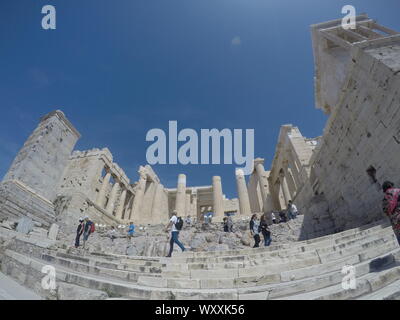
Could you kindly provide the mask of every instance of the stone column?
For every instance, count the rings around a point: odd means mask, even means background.
[[[182,217],[185,215],[186,199],[186,176],[183,174],[179,174],[178,179],[177,189],[176,196],[176,203],[175,210],[177,211],[177,215]]]
[[[118,181],[115,181],[115,182],[112,188],[110,195],[109,200],[107,204],[106,211],[113,213],[113,212],[115,205],[117,194],[119,190],[119,185],[120,185]]]
[[[213,220],[217,222],[222,221],[222,220],[224,216],[224,202],[222,188],[221,177],[217,176],[212,177],[213,195],[213,201],[214,215]]]
[[[191,196],[190,194],[186,194],[185,207],[185,216],[191,215]]]
[[[126,198],[127,190],[124,188],[122,192],[120,197],[118,209],[116,214],[116,218],[122,220],[122,218],[124,210],[125,202]]]
[[[251,215],[251,212],[249,198],[248,192],[245,179],[244,173],[242,169],[237,169],[236,172],[236,176],[237,188],[239,200],[240,213],[243,215]]]
[[[140,178],[137,185],[135,189],[135,194],[133,202],[131,211],[130,220],[137,218],[140,213],[139,211],[142,204],[145,190],[146,186],[147,177],[145,173],[141,172],[140,173]]]
[[[292,153],[291,155],[290,153],[288,160],[289,165],[291,169],[295,183],[298,189],[301,184],[300,180],[300,176],[299,171],[293,159]]]
[[[105,193],[109,184],[109,183],[111,176],[111,172],[107,170],[107,172],[103,179],[102,185],[98,194],[96,203],[102,208],[104,207],[105,199]]]
[[[285,208],[283,209],[286,209],[287,205],[289,200],[291,200],[290,194],[286,179],[283,173],[280,175],[281,185],[285,201]]]
[[[199,215],[197,205],[197,189],[193,189],[192,192],[192,204],[194,215],[195,216],[191,218],[197,218],[195,219],[199,220]]]
[[[263,162],[258,162],[255,167],[258,179],[262,197],[263,201],[263,212],[266,213],[268,209],[267,201],[268,193],[268,182],[265,170],[263,164]]]

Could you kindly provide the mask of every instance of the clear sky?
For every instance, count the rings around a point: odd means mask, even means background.
[[[114,159],[125,171],[132,181],[138,180],[137,166],[146,164],[146,150],[150,143],[145,141],[146,132],[153,128],[168,129],[168,120],[178,120],[178,128],[209,129],[255,129],[255,155],[266,159],[266,170],[270,167],[281,125],[289,123],[299,127],[304,136],[313,137],[321,135],[327,117],[314,106],[313,74],[314,70],[310,32],[311,24],[343,17],[340,9],[347,4],[355,5],[358,14],[365,12],[385,26],[400,30],[400,0],[137,0],[0,0],[0,106],[1,110],[0,131],[0,177],[5,174],[16,154],[37,124],[40,117],[53,109],[62,109],[82,135],[75,149],[81,150],[108,147],[114,155]],[[188,185],[210,185],[212,175],[221,175],[224,193],[229,197],[236,197],[234,171],[235,165],[155,165],[155,169],[165,187],[176,187],[178,173],[186,173]],[[47,4],[55,5],[57,12],[57,30],[44,31],[41,27],[41,7]]]

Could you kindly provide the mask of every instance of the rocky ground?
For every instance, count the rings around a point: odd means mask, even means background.
[[[126,229],[121,229],[116,232],[117,238],[112,241],[107,235],[109,229],[98,227],[95,233],[91,235],[86,245],[86,250],[105,253],[124,254],[132,256],[165,256],[169,248],[169,233],[164,232],[165,225],[149,225],[147,226],[136,226],[136,234],[129,242],[126,236]],[[191,226],[185,225],[179,236],[180,241],[190,250],[195,251],[216,251],[223,250],[247,248],[254,245],[254,241],[249,231],[249,221],[245,219],[234,222],[234,232],[230,233],[222,232],[223,228],[221,223],[213,223],[208,225],[199,223]],[[294,220],[284,223],[271,225],[270,228],[272,235],[272,243],[285,243],[297,241],[299,237],[301,227],[303,220],[303,216],[299,216]],[[65,234],[61,231],[59,235],[58,247],[69,248],[73,251],[73,247],[75,238],[75,234]],[[180,250],[175,244],[175,252]]]

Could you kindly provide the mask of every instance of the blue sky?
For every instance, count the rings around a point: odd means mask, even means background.
[[[306,137],[321,136],[326,119],[323,113],[314,107],[313,73],[314,69],[309,25],[342,17],[341,8],[347,4],[355,5],[358,14],[365,12],[385,26],[400,30],[400,4],[398,0],[200,0],[0,0],[0,106],[1,110],[0,131],[0,177],[5,174],[17,152],[37,124],[41,116],[54,109],[62,109],[83,136],[75,148],[79,150],[108,147],[114,155],[114,159],[125,171],[132,180],[136,180],[138,166],[146,163],[146,150],[150,143],[145,141],[146,132],[153,128],[168,129],[168,120],[177,120],[179,129],[192,128],[198,131],[202,128],[255,129],[255,155],[266,159],[266,169],[270,166],[274,153],[280,126],[289,123],[296,125]],[[165,186],[175,188],[178,174],[187,174],[188,185],[210,185],[212,175],[221,175],[224,193],[229,197],[237,197],[234,173],[235,165],[155,165],[155,169]],[[46,31],[41,28],[41,7],[47,4],[55,5],[57,12],[57,30]]]

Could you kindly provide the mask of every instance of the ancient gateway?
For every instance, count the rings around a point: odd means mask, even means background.
[[[397,290],[390,290],[394,284],[399,284],[400,272],[397,267],[372,275],[367,267],[375,258],[386,257],[388,265],[397,261],[400,257],[392,232],[384,220],[381,207],[382,193],[380,183],[388,179],[400,186],[400,33],[380,25],[365,15],[357,16],[357,29],[344,30],[339,19],[311,26],[315,66],[315,105],[329,116],[323,135],[315,138],[304,138],[299,128],[290,124],[282,124],[271,168],[265,170],[263,158],[254,159],[254,171],[247,178],[240,169],[236,172],[237,198],[228,200],[223,193],[223,183],[219,176],[210,177],[210,186],[191,186],[184,173],[178,175],[176,188],[165,188],[151,165],[140,166],[136,181],[131,181],[107,148],[74,152],[74,147],[81,135],[60,110],[45,115],[17,155],[0,186],[0,220],[27,218],[51,231],[47,240],[56,240],[53,227],[75,230],[78,217],[88,215],[95,223],[116,226],[132,222],[143,225],[166,223],[173,209],[182,217],[191,215],[201,220],[205,212],[214,212],[214,222],[220,222],[228,212],[247,219],[252,214],[284,210],[289,200],[293,200],[304,217],[297,243],[287,246],[281,245],[279,257],[273,253],[277,248],[246,249],[223,252],[189,252],[167,261],[154,257],[145,263],[144,258],[132,258],[129,263],[126,257],[108,255],[109,266],[102,265],[98,256],[87,255],[88,269],[97,267],[95,285],[83,276],[69,277],[69,267],[78,272],[80,267],[71,265],[81,263],[70,254],[52,249],[52,243],[34,241],[25,235],[16,238],[1,251],[3,272],[10,274],[45,297],[49,295],[14,270],[39,275],[44,252],[47,257],[43,263],[61,263],[62,258],[69,260],[60,271],[63,285],[80,286],[92,290],[104,290],[105,286],[116,295],[133,298],[187,299],[214,298],[232,299],[313,298],[351,298],[360,297],[379,298],[400,296]],[[345,264],[354,264],[362,276],[360,287],[346,292],[340,288],[340,269]],[[127,285],[102,279],[101,274],[116,278],[118,268],[131,283]],[[152,272],[150,267],[142,267],[143,274],[133,268],[134,264],[152,266],[158,272]],[[112,272],[105,272],[113,263],[121,265]],[[36,259],[34,263],[26,258],[27,251]],[[306,282],[319,276],[322,281]]]

